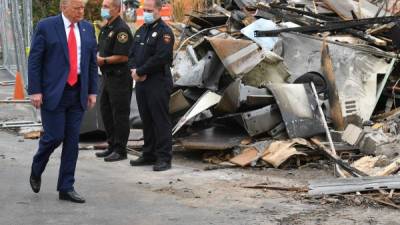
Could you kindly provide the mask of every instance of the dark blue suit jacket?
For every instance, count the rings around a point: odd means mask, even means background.
[[[31,95],[41,93],[43,96],[43,103],[42,107],[49,110],[54,110],[58,105],[62,97],[69,73],[69,57],[67,40],[62,15],[42,19],[37,25],[32,41],[28,64],[28,93]],[[80,96],[83,109],[87,109],[87,99],[89,94],[97,94],[97,88],[98,70],[96,58],[97,50],[97,44],[93,27],[88,21],[82,21],[78,23],[81,39],[81,68],[80,79],[81,85]]]

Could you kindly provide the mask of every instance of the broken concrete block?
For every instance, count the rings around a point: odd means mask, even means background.
[[[349,124],[344,131],[342,136],[342,140],[349,144],[354,146],[355,145],[359,142],[360,139],[363,134],[363,130],[360,128],[352,124]]]
[[[399,156],[400,156],[400,150],[398,146],[399,146],[399,143],[387,143],[389,144],[385,144],[378,146],[375,152],[376,155],[384,155],[391,159],[393,159]]]
[[[367,133],[363,136],[358,145],[360,149],[361,152],[365,154],[376,154],[376,151],[380,145],[386,144],[391,142],[390,137],[385,134],[381,132],[369,132],[371,133]]]

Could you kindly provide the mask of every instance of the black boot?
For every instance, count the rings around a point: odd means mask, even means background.
[[[155,165],[153,167],[153,171],[165,171],[171,169],[171,162],[167,161],[157,161]]]
[[[108,156],[112,154],[113,152],[113,150],[109,149],[99,152],[95,153],[96,156],[100,158],[103,158]]]
[[[112,162],[119,161],[127,159],[127,155],[125,152],[125,154],[114,152],[113,153],[105,158],[104,159],[105,162]]]
[[[151,165],[155,164],[156,160],[155,159],[147,158],[146,158],[142,156],[140,157],[139,158],[135,160],[131,160],[130,163],[131,166],[144,166]]]

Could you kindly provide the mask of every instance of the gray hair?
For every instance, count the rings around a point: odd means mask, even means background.
[[[118,7],[116,8],[121,8],[122,3],[121,2],[123,1],[119,0],[112,0],[111,2],[113,6]]]
[[[63,6],[67,5],[70,0],[60,0],[60,8]]]
[[[63,6],[67,5],[71,0],[60,0],[60,8]],[[88,0],[83,0],[84,4],[86,4]]]

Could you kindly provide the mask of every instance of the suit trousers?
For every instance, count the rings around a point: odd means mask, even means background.
[[[62,148],[61,161],[57,186],[57,190],[61,192],[68,192],[74,190],[73,186],[75,181],[75,172],[79,148],[79,137],[80,127],[84,113],[80,100],[80,92],[79,87],[73,88],[66,88],[58,106],[53,110],[41,109],[42,124],[44,129],[44,134],[40,139],[39,144],[39,148],[33,159],[32,168],[33,175],[38,176],[42,175],[49,160],[49,158],[56,148],[63,144]]]

